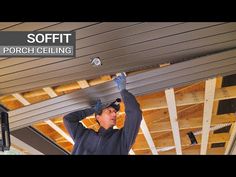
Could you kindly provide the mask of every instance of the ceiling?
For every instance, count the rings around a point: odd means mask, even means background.
[[[117,95],[111,80],[116,74],[123,71],[127,73],[128,89],[135,94],[142,107],[144,120],[135,143],[132,148],[132,154],[177,154],[181,148],[182,154],[201,154],[202,140],[208,154],[223,154],[227,151],[232,141],[234,133],[233,125],[225,132],[215,133],[205,129],[204,116],[205,105],[209,105],[204,100],[203,95],[207,93],[205,84],[209,82],[214,85],[214,81],[208,81],[209,78],[215,78],[215,89],[216,95],[213,102],[211,121],[212,126],[228,123],[234,125],[235,115],[231,114],[233,109],[218,116],[217,110],[221,101],[235,99],[235,85],[222,85],[223,80],[230,76],[235,79],[236,69],[235,57],[236,39],[236,23],[210,22],[148,22],[144,23],[138,22],[83,22],[65,23],[52,22],[42,23],[31,22],[0,23],[0,30],[5,31],[76,31],[76,58],[0,58],[0,103],[10,109],[10,125],[15,136],[37,149],[39,145],[33,141],[29,142],[30,137],[26,138],[26,134],[38,132],[47,142],[42,140],[43,144],[41,150],[45,154],[70,154],[73,145],[62,122],[62,117],[65,113],[80,108],[76,104],[72,110],[73,102],[64,100],[62,107],[57,104],[51,104],[56,100],[60,102],[65,98],[71,98],[77,94],[80,101],[84,97],[94,98],[103,93],[101,89],[106,88],[108,92],[114,93],[113,97],[103,96],[104,101],[108,101]],[[172,124],[170,105],[167,100],[168,88],[173,88],[176,101],[176,112],[178,119],[177,123]],[[200,134],[196,136],[198,144],[192,145],[186,133],[203,129],[209,132],[203,141]],[[99,128],[92,116],[83,121],[84,125],[95,130]],[[89,61],[94,57],[100,57],[103,63],[102,67],[93,67]],[[124,109],[122,109],[117,124],[118,129],[123,126],[124,119]],[[46,151],[42,149],[54,145],[57,150]],[[40,110],[48,111],[48,114],[36,112]],[[57,106],[58,111],[52,112]],[[65,110],[70,106],[71,110]],[[37,105],[41,108],[36,110]],[[31,110],[29,114],[26,109]],[[180,145],[178,139],[182,140]]]
[[[236,23],[210,22],[196,22],[192,23],[174,22],[148,22],[144,23],[134,22],[123,22],[85,23],[33,23],[1,23],[0,27],[2,31],[46,31],[50,30],[65,31],[76,31],[76,58],[10,58],[6,59],[2,58],[0,61],[0,96],[17,92],[27,91],[48,86],[53,86],[83,79],[91,79],[108,74],[113,74],[123,71],[132,71],[160,64],[169,63],[175,63],[229,49],[234,48],[236,43]],[[90,61],[94,57],[101,57],[103,64],[100,68],[95,68],[91,66]]]

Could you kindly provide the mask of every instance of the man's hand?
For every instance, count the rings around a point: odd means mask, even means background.
[[[93,107],[92,108],[95,113],[97,113],[101,110],[102,106],[102,103],[100,99],[99,98],[96,102],[96,105]]]
[[[125,88],[126,90],[126,77],[124,73],[120,74],[122,75],[116,77],[114,80],[115,84],[116,82],[117,87],[119,90],[120,91],[124,90]]]

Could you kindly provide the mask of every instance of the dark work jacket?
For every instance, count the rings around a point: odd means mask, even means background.
[[[97,133],[91,129],[85,128],[80,121],[86,117],[93,114],[93,109],[88,109],[82,110],[71,113],[63,117],[64,124],[70,135],[75,142],[72,154],[89,155],[128,155],[129,151],[135,140],[139,130],[140,125],[142,118],[142,113],[139,105],[135,97],[131,93],[126,90],[121,90],[121,96],[125,106],[125,112],[126,116],[125,120],[124,125],[121,129],[113,129],[113,127],[106,130],[102,126]]]

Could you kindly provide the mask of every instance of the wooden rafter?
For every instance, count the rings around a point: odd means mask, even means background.
[[[89,85],[87,81],[85,80],[80,80],[82,81],[77,81],[77,82],[81,88],[85,88],[89,87]]]
[[[62,136],[68,141],[72,144],[74,144],[74,142],[72,138],[68,135],[60,128],[53,122],[50,120],[46,120],[45,122],[52,128]]]
[[[211,122],[213,107],[213,103],[215,95],[216,79],[217,78],[212,78],[214,79],[209,79],[206,81],[205,92],[204,103],[203,120],[202,136],[201,143],[201,148],[200,153],[201,155],[205,155],[207,152],[208,139],[209,135]]]
[[[157,133],[152,133],[153,140],[155,141],[155,147],[156,149],[165,148],[171,146],[175,146],[174,142],[172,138],[172,133],[163,134]],[[225,142],[229,141],[230,137],[228,133],[220,133],[218,134],[209,134],[209,142],[207,143],[218,143]],[[150,149],[146,142],[145,138],[142,136],[138,135],[137,140],[137,141],[133,147],[134,152],[135,151],[137,150]],[[182,147],[186,147],[195,146],[195,145],[192,145],[190,140],[186,133],[189,131],[184,131],[186,132],[181,132],[180,137],[181,135],[181,145]],[[198,143],[197,145],[201,145],[201,135],[196,135],[196,138]]]
[[[155,111],[154,113],[151,113],[145,116],[146,119],[150,120],[150,121],[146,123],[151,126],[148,127],[151,133],[164,132],[172,131],[170,121],[167,120],[163,121],[153,122],[155,119],[156,115]],[[178,120],[179,129],[181,130],[197,128],[202,128],[202,117],[200,116],[198,117],[189,117],[183,118]],[[220,124],[229,123],[233,123],[236,121],[236,117],[232,112],[231,114],[213,115],[212,118],[211,122],[211,126],[215,126]]]
[[[42,89],[52,98],[56,97],[57,95],[55,91],[50,87],[46,87]]]
[[[217,77],[216,80],[216,89],[218,89],[222,87],[222,83],[223,79],[222,77]],[[213,107],[213,111],[212,114],[215,115],[216,115],[218,111],[219,101],[214,101]]]
[[[28,105],[30,105],[30,102],[25,99],[21,94],[17,93],[13,94],[12,94],[15,98],[25,106]]]
[[[169,114],[171,126],[172,127],[172,131],[176,149],[176,153],[179,155],[183,154],[182,153],[181,142],[179,128],[177,114],[175,99],[174,89],[172,88],[170,89],[166,89],[165,91],[166,99],[168,107]]]
[[[176,106],[184,106],[188,105],[204,103],[204,91],[196,91],[198,92],[194,92],[182,94],[177,94],[175,95],[176,99]],[[153,98],[145,99],[145,96],[139,99],[140,101],[141,107],[143,111],[146,111],[158,109],[162,109],[167,108],[167,103],[165,99],[165,97],[159,98]],[[226,87],[220,88],[215,90],[215,95],[214,99],[215,101],[224,100],[235,98],[236,98],[236,86],[229,86],[231,87]]]
[[[229,154],[230,150],[230,149],[232,146],[235,140],[236,134],[236,124],[234,123],[231,127],[230,131],[229,135],[230,133],[230,138],[228,142],[226,144],[226,149],[224,154],[226,155]]]
[[[135,155],[135,152],[131,149],[129,152],[130,155]]]
[[[151,135],[149,130],[148,129],[148,128],[145,121],[144,116],[141,123],[141,127],[140,127],[147,142],[152,153],[152,154],[157,155],[158,153],[157,151]]]

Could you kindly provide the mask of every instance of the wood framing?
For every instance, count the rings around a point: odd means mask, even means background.
[[[228,142],[226,144],[226,149],[224,154],[227,155],[228,155],[235,140],[236,134],[236,125],[234,122],[231,127],[231,130],[229,134],[230,134],[230,138]]]
[[[205,91],[204,104],[203,117],[202,136],[201,143],[201,147],[200,154],[203,155],[207,154],[208,139],[209,135],[210,128],[212,115],[213,107],[213,103],[215,95],[216,79],[217,78],[212,78],[214,79],[208,79],[206,82]]]
[[[50,87],[46,87],[42,89],[52,98],[56,97],[57,95],[55,91]]]
[[[145,138],[146,138],[146,140],[152,153],[152,154],[157,155],[158,153],[157,151],[151,135],[146,124],[144,117],[143,118],[141,124],[141,129]]]
[[[20,102],[25,106],[30,105],[29,101],[26,100],[21,94],[17,93],[11,95],[13,96]]]
[[[68,135],[60,128],[54,123],[50,120],[46,120],[45,122],[56,131],[67,140],[72,144],[74,145],[74,142],[72,138]]]
[[[205,91],[196,91],[198,92],[186,93],[184,94],[178,93],[175,95],[176,99],[176,106],[184,106],[193,104],[197,104],[204,103],[204,95]],[[143,110],[147,111],[149,110],[162,109],[167,108],[167,104],[165,99],[164,97],[162,98],[151,98],[143,100],[142,98],[140,101],[142,109]],[[226,100],[229,99],[236,98],[236,86],[228,86],[230,87],[226,87],[220,88],[215,90],[215,94],[214,101]]]
[[[177,113],[176,106],[174,90],[173,88],[169,88],[171,89],[166,89],[165,92],[166,99],[169,113],[170,121],[172,129],[173,136],[175,144],[176,153],[177,155],[181,155],[182,153],[181,142],[179,129]]]
[[[85,80],[80,80],[82,81],[77,81],[78,85],[79,83],[80,88],[85,88],[89,87],[89,85],[87,81]]]

